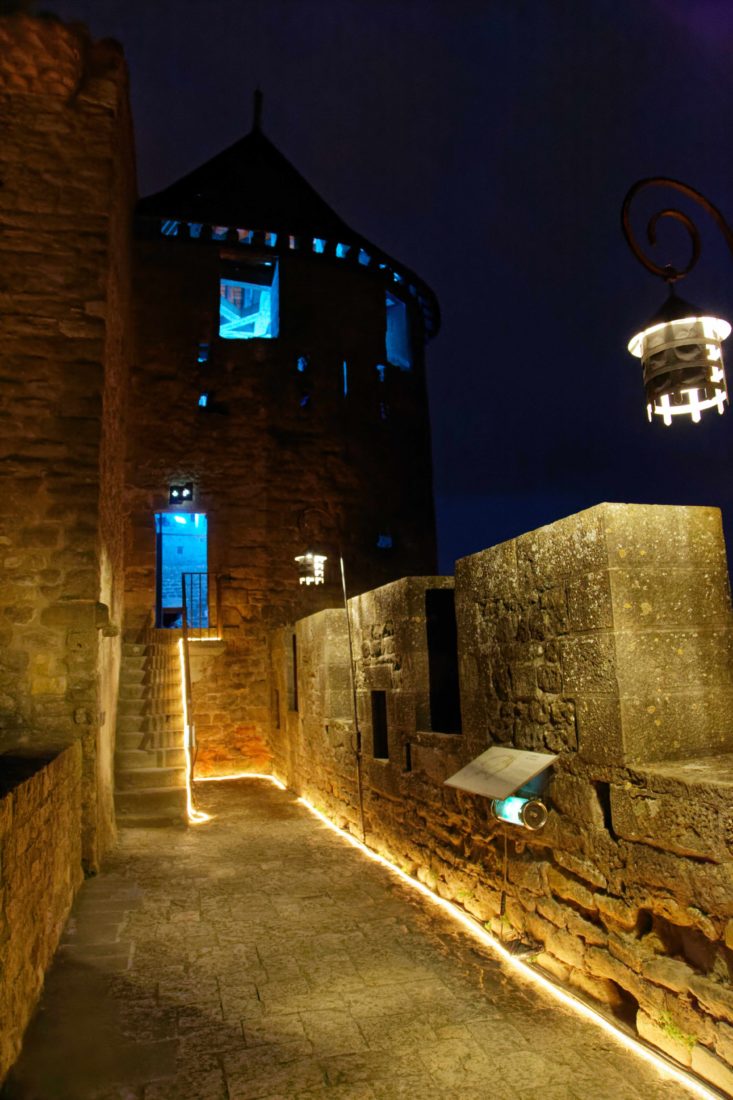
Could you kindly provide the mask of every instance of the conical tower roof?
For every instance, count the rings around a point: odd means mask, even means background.
[[[140,222],[149,223],[153,220],[249,230],[261,233],[277,233],[279,245],[290,238],[298,238],[300,248],[311,248],[315,239],[326,243],[322,247],[326,255],[336,256],[336,245],[348,246],[352,260],[371,270],[381,271],[387,283],[401,296],[412,295],[419,303],[425,323],[426,337],[434,336],[439,326],[439,309],[434,293],[418,276],[351,229],[332,209],[265,135],[257,121],[247,135],[168,187],[139,201],[136,213]]]

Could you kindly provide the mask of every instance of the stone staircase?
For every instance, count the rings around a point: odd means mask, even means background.
[[[148,628],[140,641],[124,641],[120,676],[115,759],[115,799],[117,822],[120,827],[163,825],[186,822],[185,761],[183,747],[183,718],[179,661],[177,643],[181,632]]]

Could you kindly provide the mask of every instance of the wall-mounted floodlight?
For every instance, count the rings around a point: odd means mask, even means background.
[[[547,808],[542,800],[515,795],[501,800],[493,800],[491,806],[492,812],[497,819],[509,823],[521,826],[532,831],[538,830],[546,824],[548,817]]]
[[[647,239],[652,246],[656,244],[656,228],[660,218],[671,218],[684,226],[690,238],[692,250],[687,266],[680,268],[656,264],[642,250],[633,234],[630,218],[630,204],[637,192],[649,186],[664,186],[680,192],[703,207],[719,226],[733,254],[733,233],[718,209],[699,192],[685,184],[669,178],[648,178],[636,182],[626,195],[622,209],[622,229],[633,254],[647,270],[663,279],[669,286],[669,298],[654,317],[629,341],[628,351],[641,360],[648,418],[651,423],[657,416],[669,427],[677,416],[688,417],[694,422],[699,422],[704,411],[715,408],[722,415],[728,399],[721,344],[731,332],[731,326],[727,321],[682,300],[674,291],[674,285],[694,267],[700,255],[700,236],[697,228],[687,214],[672,208],[663,209],[651,217],[647,226]]]
[[[325,564],[327,560],[327,556],[310,550],[294,558],[298,566],[299,574],[299,583],[302,585],[321,585],[325,583]]]
[[[548,815],[547,807],[538,795],[548,778],[550,767],[558,757],[554,754],[540,753],[496,745],[487,750],[445,781],[446,785],[491,799],[491,811],[497,819],[535,831],[546,823]]]
[[[193,500],[193,481],[181,484],[173,485],[169,485],[169,503],[175,505],[189,503]]]

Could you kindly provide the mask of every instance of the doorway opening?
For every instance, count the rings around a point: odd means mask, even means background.
[[[155,514],[156,539],[156,626],[164,628],[181,628],[183,612],[183,586],[185,573],[188,626],[193,627],[207,627],[209,620],[208,608],[207,515],[199,513],[176,513],[164,512]]]

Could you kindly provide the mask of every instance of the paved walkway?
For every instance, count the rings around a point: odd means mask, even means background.
[[[320,824],[288,794],[257,780],[204,786],[202,805],[218,817],[211,824],[193,829],[127,830],[103,874],[83,885],[19,1061],[2,1095],[9,1100],[388,1100],[394,1098],[496,1100],[680,1100],[690,1094],[623,1050],[605,1035],[510,976],[446,916]]]

